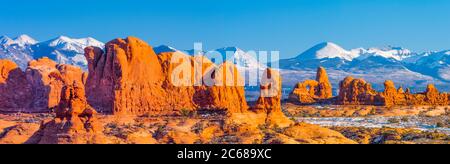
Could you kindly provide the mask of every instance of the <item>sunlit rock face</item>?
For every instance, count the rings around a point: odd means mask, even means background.
[[[289,100],[296,103],[303,104],[312,104],[325,100],[329,99],[333,97],[332,92],[332,86],[330,82],[326,71],[323,67],[319,67],[317,70],[316,80],[306,80],[302,82],[297,84],[294,89],[289,96]]]
[[[149,114],[154,115],[178,113],[182,110],[215,109],[231,112],[243,112],[247,110],[247,105],[243,86],[235,85],[241,78],[234,65],[226,63],[216,66],[205,58],[188,56],[177,52],[172,52],[155,54],[151,46],[141,40],[131,37],[124,39],[117,39],[107,43],[104,52],[101,48],[93,47],[89,47],[85,49],[85,55],[88,61],[89,75],[86,85],[86,90],[88,102],[99,111],[110,112],[117,114],[130,114],[134,115]],[[205,76],[212,76],[211,80],[214,85],[194,85]],[[181,69],[185,71],[184,73],[191,73],[190,77],[183,77],[183,72],[176,72]],[[202,68],[195,67],[195,62],[202,63]],[[175,83],[183,80],[187,83],[182,84]],[[174,76],[180,78],[176,80],[171,80]],[[180,60],[173,61],[175,57]]]

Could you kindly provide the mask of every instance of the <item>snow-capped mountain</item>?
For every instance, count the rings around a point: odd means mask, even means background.
[[[84,56],[84,47],[90,46],[103,47],[105,44],[92,38],[87,38],[75,39],[64,36],[57,37],[57,38],[42,42],[39,42],[27,35],[21,35],[13,39],[6,36],[0,37],[0,58],[4,59],[8,59],[12,60],[18,64],[22,69],[26,69],[27,65],[29,61],[43,57],[48,57],[58,62],[58,63],[75,65],[80,67],[85,70],[87,66],[87,62]]]
[[[224,61],[221,62],[229,61],[236,64],[236,66],[240,69],[258,69],[258,70],[267,68],[266,67],[266,66],[258,61],[258,54],[254,53],[247,52],[239,48],[235,47],[224,47],[226,48],[222,48],[214,50],[214,51],[219,53],[222,57]],[[195,53],[194,54],[194,50],[190,50],[182,51],[170,46],[165,45],[161,45],[153,48],[153,49],[157,55],[158,54],[165,52],[179,52],[187,54],[192,56],[197,55],[206,55],[209,53],[207,52],[203,52],[203,51]]]
[[[153,47],[153,51],[154,50],[156,54],[158,54],[166,52],[178,52],[180,51],[170,46],[164,45],[159,45],[161,46]]]
[[[25,69],[29,61],[33,59],[31,46],[37,43],[37,41],[30,37],[26,35],[22,35],[12,39],[6,36],[1,36],[0,39],[0,59],[8,59],[13,61],[18,64],[19,67]]]
[[[40,58],[46,56],[55,61],[62,64],[70,64],[78,66],[83,69],[87,69],[87,62],[84,56],[84,48],[89,46],[104,47],[104,43],[89,37],[90,38],[85,38],[75,39],[64,36],[60,36],[60,37],[36,44],[32,46],[33,52],[33,58]]]
[[[438,79],[450,82],[450,49],[449,51],[431,52],[424,53],[413,59],[406,60],[405,63],[408,68],[419,73],[427,75],[432,76]]]
[[[12,39],[7,36],[1,36],[0,39],[0,44],[3,46],[10,46],[14,45],[22,47],[29,45],[32,45],[37,43],[37,41],[27,35],[21,35],[17,37],[13,39]]]
[[[257,52],[248,52],[241,49],[237,47],[227,47],[223,48],[217,49],[215,51],[219,52],[222,56],[224,56],[225,61],[229,61],[235,64],[238,68],[251,69],[261,70],[266,68],[266,66],[258,61],[258,56]]]
[[[301,61],[314,60],[327,59],[331,59],[336,58],[344,60],[351,61],[356,57],[358,56],[358,54],[354,52],[345,50],[345,49],[341,47],[336,44],[329,42],[325,42],[317,45],[311,48],[299,55],[296,59]]]

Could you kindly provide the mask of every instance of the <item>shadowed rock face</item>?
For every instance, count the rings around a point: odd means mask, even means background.
[[[53,61],[47,58],[44,58],[36,60],[30,62],[25,72],[22,72],[13,62],[5,60],[1,60],[0,64],[2,76],[0,80],[0,90],[3,90],[0,93],[0,111],[15,112],[49,112],[50,110],[58,105],[62,88],[65,84],[70,83],[77,82],[84,85],[86,75],[80,68],[68,65],[61,64],[57,64]]]
[[[85,49],[85,55],[88,61],[89,75],[86,85],[87,98],[90,104],[100,111],[109,112],[116,114],[131,114],[135,115],[148,114],[155,115],[176,113],[182,110],[213,109],[222,109],[232,112],[242,112],[248,109],[244,94],[244,88],[237,86],[225,84],[226,85],[209,87],[203,85],[193,86],[194,82],[202,79],[205,74],[212,76],[215,84],[228,81],[238,82],[240,78],[234,65],[227,64],[227,63],[217,66],[203,58],[189,56],[176,52],[164,53],[157,55],[148,44],[136,38],[129,37],[125,39],[116,39],[106,44],[105,52],[99,48],[89,47]],[[170,80],[174,76],[178,76],[190,85],[173,85],[177,80]],[[181,69],[196,75],[191,78],[183,78],[183,73],[176,72]],[[201,69],[194,69],[194,63],[198,62],[203,64]],[[179,61],[172,61],[175,54]],[[239,78],[225,78],[230,76],[235,76]],[[184,60],[189,60],[186,65]]]
[[[42,58],[30,62],[26,70],[26,74],[27,80],[32,87],[32,93],[33,99],[30,108],[36,112],[40,112],[49,111],[50,108],[56,107],[59,103],[62,89],[67,84],[78,83],[82,85],[84,84],[86,76],[84,72],[79,68],[74,66],[62,64],[58,64],[50,59],[48,58]]]
[[[27,105],[31,103],[31,85],[27,82],[25,73],[21,71],[21,69],[13,62],[9,60],[0,60],[0,111],[21,111],[25,110],[28,106]]]
[[[329,81],[328,76],[325,69],[321,67],[319,67],[317,71],[317,75],[316,80],[307,80],[303,82],[297,84],[293,91],[292,92],[289,97],[289,101],[302,104],[313,104],[321,101],[322,100],[326,100],[332,98],[332,86],[330,82]]]

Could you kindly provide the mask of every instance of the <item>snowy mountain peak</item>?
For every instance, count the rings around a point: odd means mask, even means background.
[[[170,46],[164,45],[159,45],[161,46],[154,47],[153,50],[154,50],[156,54],[158,54],[166,52],[176,52],[180,51]]]
[[[25,34],[19,36],[14,39],[14,43],[19,45],[22,46],[29,45],[33,45],[39,43],[36,40]]]
[[[69,50],[75,51],[82,52],[84,48],[88,46],[103,47],[104,45],[104,43],[90,37],[86,38],[82,38],[78,39],[70,38],[66,36],[60,36],[56,38],[43,43],[50,47],[56,47],[63,50]]]
[[[303,53],[298,56],[297,59],[302,60],[323,59],[330,58],[328,59],[334,58],[338,58],[343,59],[349,61],[353,60],[358,55],[355,53],[351,53],[353,52],[348,51],[336,44],[331,42],[323,42],[309,49]]]
[[[390,47],[382,48],[377,48],[361,49],[357,49],[357,52],[358,50],[360,55],[359,55],[358,59],[361,60],[365,59],[372,56],[376,56],[385,58],[390,59],[394,59],[398,61],[401,61],[407,58],[414,56],[414,53],[407,49],[400,47],[396,47],[388,46]],[[353,52],[355,52],[355,50],[350,50]]]
[[[227,61],[231,62],[237,65],[238,67],[248,69],[263,69],[267,67],[263,65],[263,64],[259,62],[257,56],[256,52],[254,53],[247,52],[237,47],[223,47],[225,48],[216,49],[215,51],[219,52],[223,56],[225,57]]]
[[[7,36],[0,36],[0,44],[5,45],[9,45],[13,43],[14,41],[10,38]]]

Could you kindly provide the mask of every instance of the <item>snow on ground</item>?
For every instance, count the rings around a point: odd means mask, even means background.
[[[296,118],[298,121],[328,127],[354,127],[377,128],[387,127],[396,128],[408,128],[420,130],[425,131],[438,131],[450,135],[450,128],[442,128],[438,127],[429,120],[431,118],[426,118],[418,116],[414,116],[408,117],[408,121],[399,121],[399,123],[394,123],[389,120],[394,119],[400,120],[404,117],[391,117],[373,116],[371,117],[337,117],[323,118],[325,117],[319,118],[306,118],[302,117]]]

